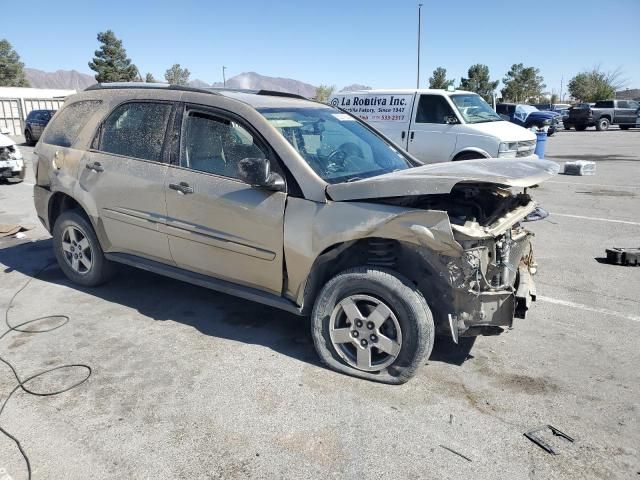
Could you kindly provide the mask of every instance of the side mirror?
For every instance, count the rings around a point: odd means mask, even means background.
[[[457,117],[453,115],[446,115],[444,118],[445,123],[449,125],[452,125],[460,123]]]
[[[242,180],[251,185],[261,187],[275,191],[285,191],[285,182],[281,175],[275,172],[271,172],[269,160],[264,158],[243,158],[238,164],[238,177]]]

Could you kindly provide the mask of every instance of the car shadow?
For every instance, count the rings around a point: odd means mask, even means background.
[[[97,288],[86,288],[77,285],[68,280],[56,263],[52,248],[52,240],[20,241],[4,239],[0,244],[0,262],[5,266],[4,273],[15,271],[31,277],[36,276],[41,281],[63,286],[86,293],[98,299],[135,309],[141,314],[157,321],[172,321],[193,327],[203,334],[249,344],[261,345],[281,354],[318,366],[322,367],[313,345],[310,330],[309,319],[253,302],[131,267],[119,265],[116,277],[111,281]],[[430,361],[444,362],[459,365],[471,357],[469,353],[474,339],[462,338],[458,346],[444,337],[438,337]]]

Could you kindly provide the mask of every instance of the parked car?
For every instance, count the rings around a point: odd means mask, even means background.
[[[507,103],[500,103],[496,105],[496,112],[504,118],[518,125],[528,129],[534,127],[541,129],[548,126],[547,135],[550,136],[554,134],[561,118],[560,113],[549,111],[541,111],[531,105]]]
[[[578,131],[582,131],[589,127],[595,126],[598,131],[608,130],[610,125],[618,125],[621,129],[626,130],[635,126],[637,114],[640,109],[640,103],[633,100],[605,100],[596,102],[594,106],[587,104],[581,104],[570,109],[568,120],[564,124],[566,129],[573,127]]]
[[[24,135],[26,144],[33,145],[38,141],[44,129],[57,110],[32,110],[26,117]]]
[[[560,113],[563,110],[570,108],[572,106],[569,104],[560,104],[544,103],[542,104],[534,104],[532,105],[541,111],[552,111]]]
[[[330,100],[331,104],[367,122],[385,135],[397,145],[423,162],[428,163],[487,158],[513,158],[533,155],[536,143],[535,134],[504,121],[478,94],[466,91],[434,89],[404,89],[400,90],[370,90],[337,93]]]
[[[279,92],[245,92],[135,83],[98,85],[68,98],[36,146],[34,201],[38,217],[53,236],[53,246],[58,263],[68,278],[85,287],[98,286],[111,276],[116,261],[302,315],[311,315],[313,341],[321,359],[334,370],[387,384],[406,382],[430,355],[436,330],[454,337],[497,333],[524,315],[535,295],[529,269],[533,264],[530,233],[520,222],[537,207],[527,192],[509,192],[510,187],[524,188],[544,181],[559,171],[556,163],[536,159],[486,160],[426,165],[396,147],[366,123],[334,107]]]
[[[11,183],[17,183],[22,181],[25,176],[25,166],[22,154],[15,141],[8,136],[10,132],[5,128],[0,128],[0,179],[3,179]]]

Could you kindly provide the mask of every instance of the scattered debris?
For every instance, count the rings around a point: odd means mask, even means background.
[[[524,219],[525,222],[529,222],[541,220],[546,218],[549,216],[549,212],[540,207],[536,207],[531,213],[527,215]]]
[[[450,414],[449,419],[449,424],[452,424],[453,420],[453,416],[454,415]]]
[[[579,160],[580,161],[569,162],[565,162],[564,167],[563,174],[568,175],[576,175],[580,176],[589,175],[595,175],[596,167],[596,163],[591,161]]]
[[[472,460],[468,457],[452,449],[441,444],[439,446],[444,449],[466,460],[469,462],[472,462]]]
[[[23,238],[23,236],[17,236],[21,232],[31,230],[36,227],[33,225],[29,225],[7,224],[0,224],[0,238],[15,236],[18,238]]]
[[[640,248],[623,248],[615,247],[610,249],[606,249],[607,261],[609,263],[617,265],[625,265],[636,266],[640,265]]]
[[[552,432],[554,436],[558,436],[567,440],[570,442],[574,442],[574,439],[570,437],[556,428],[550,425],[544,425],[528,431],[523,435],[536,444],[549,453],[555,455],[559,454],[547,443],[544,440],[541,436],[537,435],[538,432],[548,429]]]

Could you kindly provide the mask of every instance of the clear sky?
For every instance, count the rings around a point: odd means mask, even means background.
[[[111,28],[123,42],[128,54],[143,74],[150,71],[159,80],[173,63],[179,63],[192,72],[191,78],[212,82],[222,80],[221,66],[227,66],[227,78],[242,72],[255,71],[264,75],[288,77],[314,84],[324,83],[340,87],[354,83],[383,88],[414,86],[416,81],[417,1],[409,0],[326,0],[319,2],[300,0],[191,1],[187,0],[144,2],[113,0],[100,2],[31,0],[27,2],[4,2],[0,38],[7,37],[27,66],[44,70],[71,69],[92,74],[87,65],[98,45],[96,33]],[[628,88],[640,88],[640,0],[551,0],[537,2],[530,0],[422,0],[423,28],[421,64],[421,85],[425,86],[433,69],[442,65],[457,82],[472,63],[488,64],[493,79],[501,79],[512,63],[521,63],[539,68],[549,91],[559,92],[562,77],[565,85],[576,72],[599,64],[605,70],[622,69]]]

